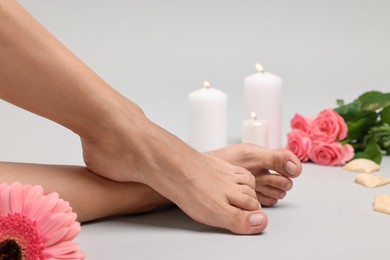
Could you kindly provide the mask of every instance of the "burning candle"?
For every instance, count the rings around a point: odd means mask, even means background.
[[[211,150],[221,148],[227,145],[227,95],[223,92],[210,86],[210,84],[206,81],[204,83],[202,88],[190,93],[188,96],[189,110],[189,145],[190,145],[197,150],[202,152]]]
[[[283,82],[281,78],[269,72],[266,72],[260,64],[256,64],[257,72],[244,78],[244,105],[245,115],[248,115],[252,112],[261,116],[261,118],[268,122],[269,126],[269,147],[274,148],[280,148],[281,146],[282,104],[282,88]]]
[[[268,147],[268,139],[269,135],[268,130],[268,124],[265,120],[259,119],[257,117],[256,113],[252,112],[250,115],[251,118],[244,121],[242,125],[242,142],[245,143],[250,143],[259,145],[264,147]]]

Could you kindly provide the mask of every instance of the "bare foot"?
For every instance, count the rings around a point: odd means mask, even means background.
[[[118,181],[133,181],[145,183],[177,205],[187,214],[196,221],[209,225],[226,229],[238,234],[256,234],[262,232],[268,224],[267,216],[261,211],[255,190],[255,178],[248,170],[212,156],[199,153],[173,135],[151,122],[141,113],[137,113],[133,111],[128,118],[121,118],[118,124],[110,124],[107,132],[100,138],[82,138],[84,159],[88,168],[99,175]]]
[[[149,121],[138,107],[120,94],[100,78],[82,62],[65,48],[15,1],[0,1],[1,28],[0,39],[0,76],[1,98],[54,121],[70,129],[79,135],[82,142],[84,160],[88,169],[102,176],[113,180],[125,182],[133,181],[146,184],[179,206],[190,216],[200,222],[213,226],[224,228],[240,234],[251,234],[261,232],[267,224],[266,216],[259,210],[259,204],[256,197],[254,177],[246,170],[223,161],[197,152],[176,137]]]
[[[301,173],[302,167],[298,158],[291,152],[285,149],[279,149],[277,150],[265,148],[256,145],[248,144],[239,144],[209,152],[209,154],[225,160],[233,164],[247,169],[252,172],[256,179],[256,191],[259,202],[264,206],[272,206],[276,205],[279,199],[283,199],[288,191],[292,188],[293,184],[291,178],[297,177]]]

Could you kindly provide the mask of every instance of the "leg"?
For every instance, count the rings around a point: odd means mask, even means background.
[[[59,42],[14,0],[2,0],[0,6],[0,98],[52,120],[68,128],[78,134],[82,140],[84,159],[88,169],[104,177],[123,182],[134,181],[146,184],[176,204],[192,218],[202,223],[231,230],[233,233],[247,234],[261,233],[267,225],[266,216],[260,211],[255,190],[255,180],[252,174],[244,169],[208,155],[198,153],[175,136],[150,121],[139,107],[112,88]]]
[[[260,203],[265,206],[272,206],[277,204],[278,200],[284,198],[287,192],[291,189],[293,184],[291,178],[299,175],[302,169],[298,158],[290,151],[285,149],[273,150],[250,144],[239,144],[218,150],[209,152],[210,155],[216,156],[233,164],[243,167],[252,172],[256,179],[256,189],[257,197]],[[270,170],[279,173],[277,174],[271,173]]]
[[[113,181],[99,176],[91,172],[84,167],[74,166],[44,165],[0,162],[0,183],[11,183],[17,181],[23,184],[41,185],[45,191],[55,191],[59,193],[61,198],[68,201],[78,217],[78,221],[83,222],[114,215],[123,214],[141,213],[150,211],[161,205],[172,203],[147,186],[139,183],[122,183]]]
[[[161,205],[171,204],[171,202],[146,185],[135,183],[126,183],[113,181],[99,176],[91,172],[87,168],[78,166],[44,165],[35,164],[0,162],[0,183],[18,181],[24,184],[40,185],[47,191],[55,191],[59,193],[60,197],[70,202],[73,209],[78,215],[78,220],[82,222],[113,215],[139,213],[150,211]],[[227,160],[233,164],[246,168],[256,175],[256,188],[259,201],[266,206],[272,205],[271,201],[280,198],[292,185],[290,178],[284,176],[269,174],[268,168],[284,173],[283,166],[288,160],[295,160],[295,156],[286,150],[271,150],[252,145],[246,145],[240,144],[209,152],[214,157]],[[275,162],[278,158],[282,161]]]

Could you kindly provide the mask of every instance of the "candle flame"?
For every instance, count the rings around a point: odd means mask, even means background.
[[[210,89],[210,83],[208,81],[204,81],[203,86],[208,89],[209,87]]]
[[[255,112],[251,112],[250,115],[252,119],[256,120],[257,118],[257,116]]]
[[[262,65],[260,63],[256,63],[256,70],[259,72],[264,73],[264,69]]]

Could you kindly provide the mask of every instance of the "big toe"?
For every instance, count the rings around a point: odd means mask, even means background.
[[[268,224],[268,218],[266,214],[260,210],[256,211],[247,211],[239,209],[235,209],[233,214],[231,215],[228,223],[226,228],[232,232],[238,234],[258,234],[265,230]]]

